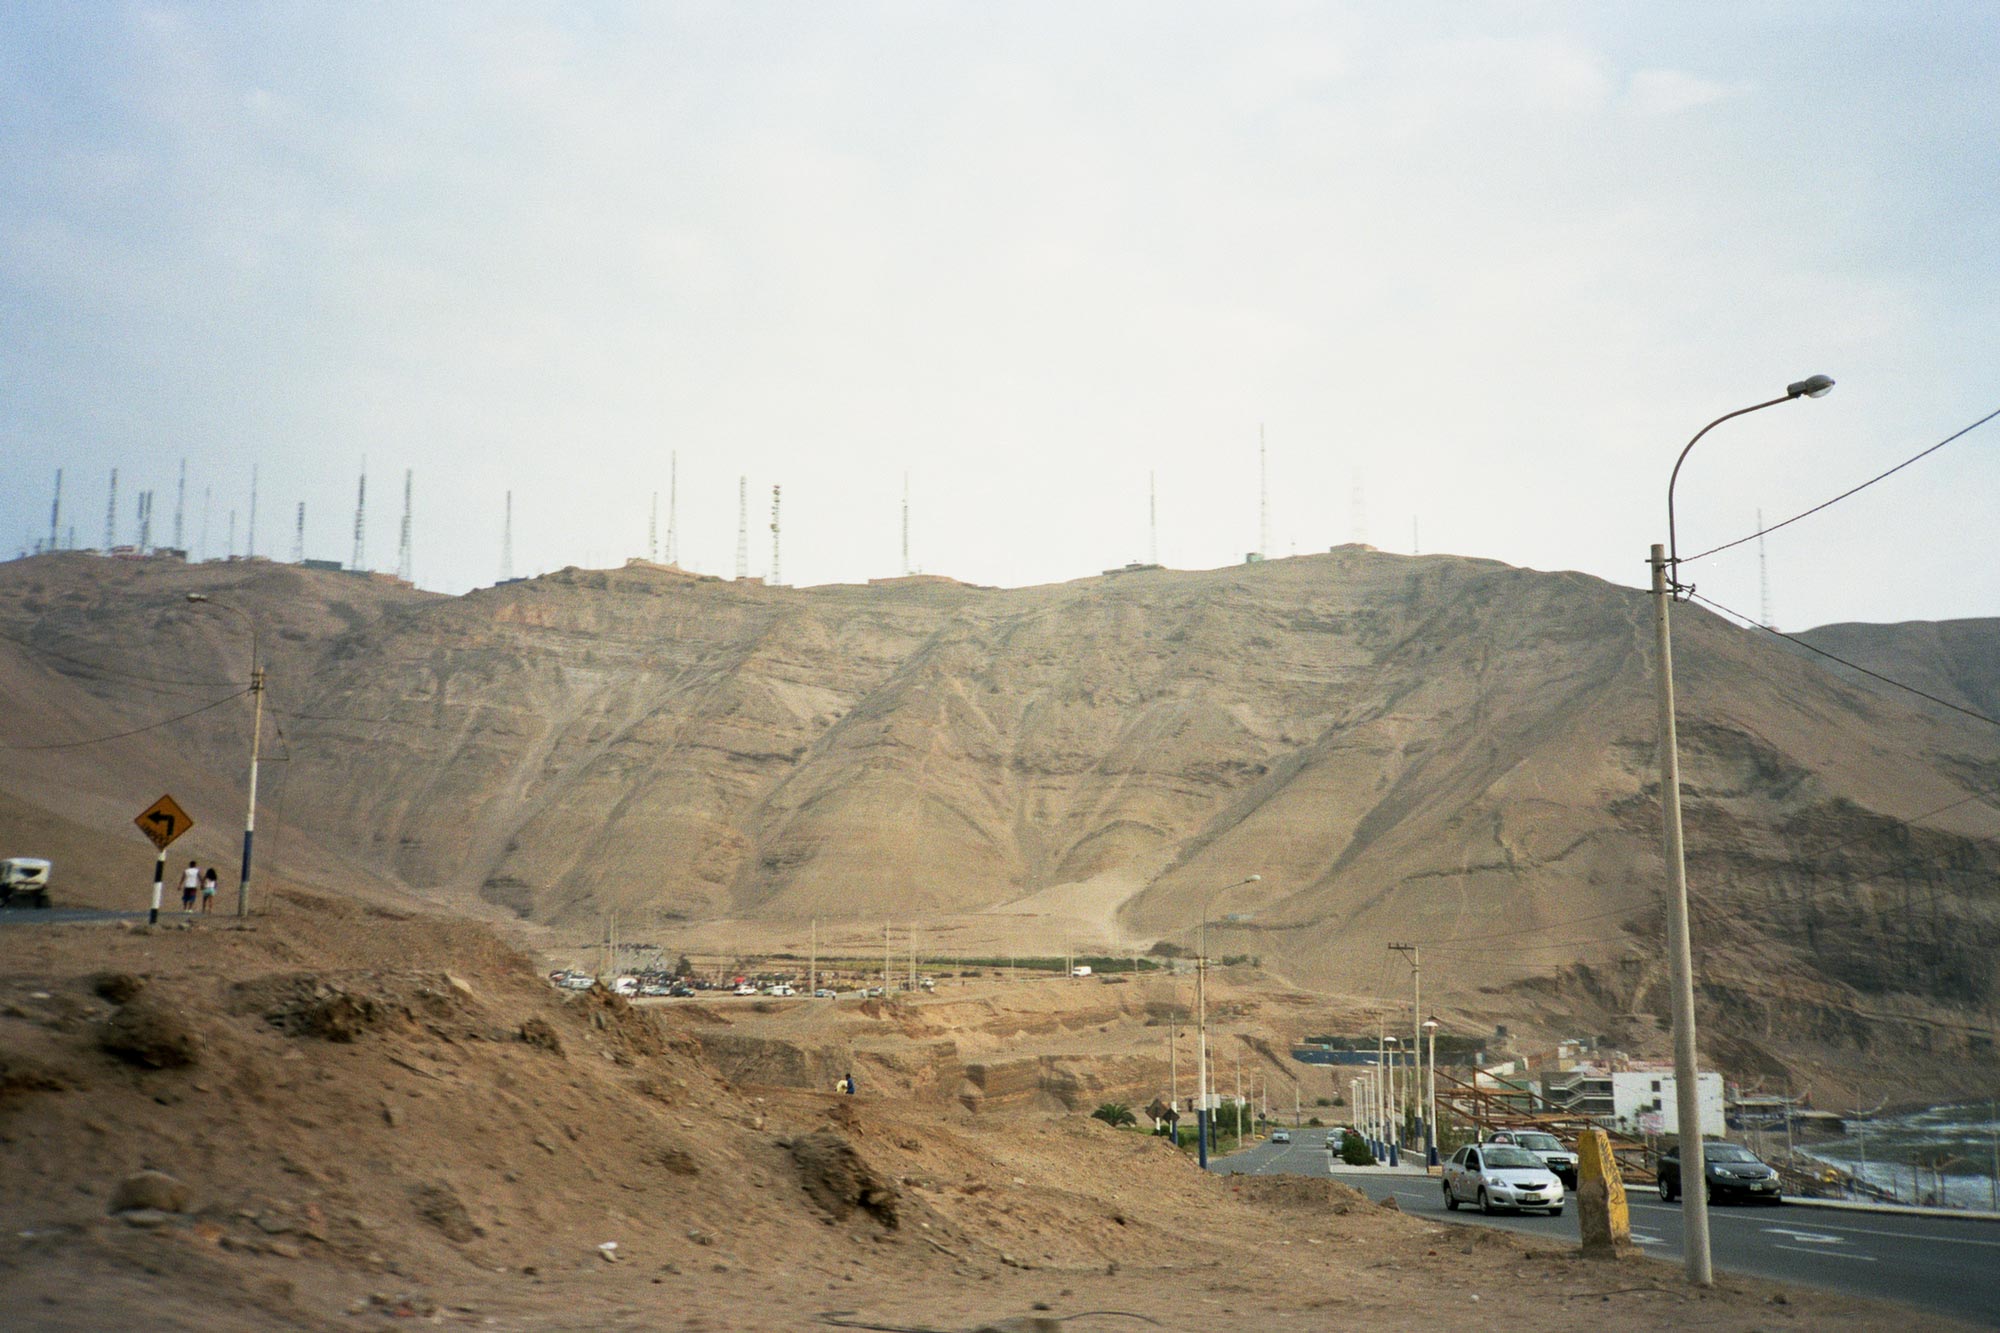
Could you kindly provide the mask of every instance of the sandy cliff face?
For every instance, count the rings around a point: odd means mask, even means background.
[[[0,739],[34,743],[57,713],[71,729],[158,717],[181,701],[134,692],[133,644],[195,681],[227,675],[240,626],[182,603],[189,588],[226,591],[259,617],[290,763],[285,820],[314,855],[426,891],[469,893],[538,922],[595,922],[608,907],[641,919],[904,921],[1063,909],[1123,945],[1188,935],[1210,907],[1212,952],[1255,954],[1304,983],[1350,992],[1400,992],[1384,946],[1397,939],[1426,945],[1427,996],[1470,1013],[1514,1003],[1491,989],[1589,964],[1597,980],[1563,1001],[1638,1027],[1665,1005],[1657,977],[1660,868],[1649,609],[1643,594],[1581,576],[1346,548],[1321,556],[1204,572],[1151,571],[1005,592],[934,581],[789,590],[703,579],[656,567],[560,574],[450,599],[274,566],[127,567],[77,556],[15,563],[0,573],[0,642],[11,687],[40,703]],[[1943,1057],[1990,1061],[2000,914],[1990,888],[2000,867],[2000,731],[1836,676],[1771,641],[1682,606],[1675,628],[1691,880],[1719,1018],[1743,1041],[1804,1029],[1853,1047],[1920,1024]],[[1962,626],[1862,638],[1879,670],[1910,661],[1975,705],[1990,702],[1985,660]],[[132,763],[159,765],[161,734],[187,753],[228,753],[248,726],[227,707],[128,743]],[[6,791],[33,805],[43,764],[80,803],[118,809],[89,763],[43,757],[7,775]]]

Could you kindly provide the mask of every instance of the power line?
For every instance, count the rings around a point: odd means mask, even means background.
[[[1872,478],[1800,513],[1745,536],[1701,552],[1693,556],[1679,558],[1678,565],[1684,565],[1733,548],[1783,528],[1832,506],[1889,477],[2000,416],[1999,408],[1953,434]]]
[[[1771,634],[1878,681],[1910,693],[1943,707],[2000,728],[2000,720],[1977,711],[1948,701],[1831,653],[1801,638],[1758,623],[1746,616],[1690,589],[1689,596],[1751,627]]]
[[[4,749],[20,751],[47,751],[74,748],[125,738],[162,728],[211,710],[252,692],[247,688],[201,707],[149,725],[118,733],[79,741],[33,745],[0,745]]]

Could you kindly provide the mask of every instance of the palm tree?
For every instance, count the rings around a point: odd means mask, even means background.
[[[1135,1126],[1137,1122],[1136,1115],[1127,1105],[1117,1102],[1108,1102],[1101,1105],[1092,1113],[1092,1117],[1101,1120],[1114,1127]]]

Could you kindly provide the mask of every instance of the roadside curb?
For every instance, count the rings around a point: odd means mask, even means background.
[[[1787,1195],[1782,1197],[1786,1206],[1804,1207],[1885,1215],[1992,1222],[2000,1222],[2000,1212],[1905,1205],[1894,1205],[1863,1201],[1840,1200]]]

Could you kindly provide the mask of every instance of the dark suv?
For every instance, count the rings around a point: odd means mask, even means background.
[[[1722,1141],[1704,1141],[1703,1148],[1708,1200],[1712,1202],[1730,1196],[1763,1200],[1776,1204],[1783,1203],[1779,1173],[1743,1146]],[[1670,1202],[1681,1196],[1683,1185],[1678,1146],[1663,1151],[1658,1164],[1658,1187],[1661,1200]]]

